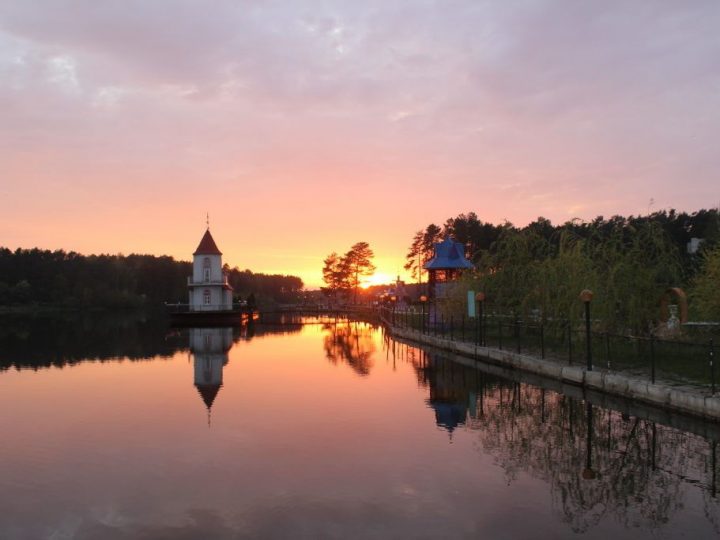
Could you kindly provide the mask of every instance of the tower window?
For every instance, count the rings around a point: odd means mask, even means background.
[[[205,283],[210,281],[210,259],[206,256],[203,261],[203,273]]]
[[[211,301],[210,290],[206,289],[205,288],[203,295],[203,301],[204,305],[210,305]]]

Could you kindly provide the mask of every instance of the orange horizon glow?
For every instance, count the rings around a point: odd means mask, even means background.
[[[364,289],[367,289],[372,286],[383,285],[389,285],[395,282],[397,278],[397,276],[394,277],[389,274],[381,271],[377,271],[372,275],[364,279],[360,286]]]

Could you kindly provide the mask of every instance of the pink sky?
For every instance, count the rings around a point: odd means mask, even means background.
[[[358,2],[188,2],[0,1],[0,246],[75,250],[84,253],[143,252],[189,258],[204,230],[205,212],[210,211],[212,231],[229,264],[258,271],[299,274],[311,287],[319,285],[322,260],[331,250],[345,251],[356,241],[368,241],[376,251],[378,270],[392,276],[402,267],[405,252],[415,229],[472,210],[484,221],[523,224],[541,215],[556,222],[602,215],[641,213],[671,207],[691,211],[720,204],[720,151],[720,3],[713,1],[520,1],[516,2],[381,0]]]

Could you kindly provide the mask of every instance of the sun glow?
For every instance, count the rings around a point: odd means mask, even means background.
[[[377,272],[365,279],[361,284],[361,288],[366,289],[371,286],[378,285],[391,284],[395,282],[396,278],[386,273],[381,272]]]

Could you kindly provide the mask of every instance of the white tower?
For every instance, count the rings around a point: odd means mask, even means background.
[[[193,255],[193,275],[188,277],[189,299],[190,311],[223,311],[232,309],[232,289],[222,268],[222,254],[218,248],[208,228]]]

